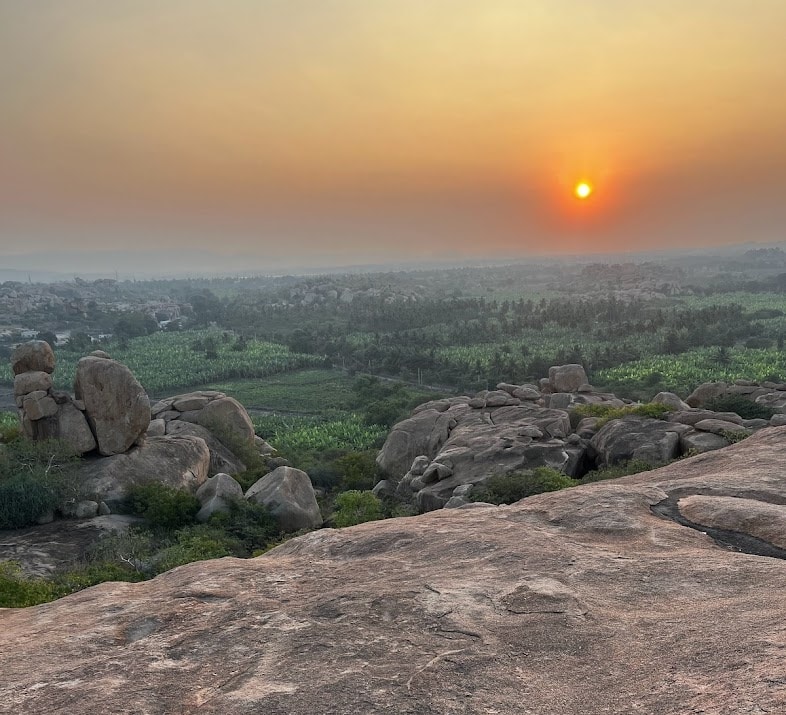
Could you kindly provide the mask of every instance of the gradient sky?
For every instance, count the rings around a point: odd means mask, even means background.
[[[0,257],[35,252],[184,250],[207,251],[270,262],[347,263],[379,260],[641,250],[786,239],[786,2],[780,0],[191,0],[0,0]],[[571,197],[572,186],[581,178],[593,183],[597,192],[585,203]]]

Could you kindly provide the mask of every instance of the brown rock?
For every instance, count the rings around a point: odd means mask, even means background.
[[[57,436],[71,446],[75,454],[85,454],[93,451],[98,447],[94,436],[83,413],[69,402],[60,406],[57,413]]]
[[[48,395],[45,391],[40,390],[31,393],[25,396],[23,402],[23,409],[26,417],[33,422],[54,416],[58,410],[57,404],[53,398]]]
[[[135,448],[126,453],[100,459],[86,460],[79,465],[80,492],[83,496],[105,502],[113,512],[123,508],[128,492],[133,486],[155,482],[194,492],[208,477],[210,461],[210,452],[204,440],[190,436],[148,437],[143,445]]]
[[[37,371],[44,372],[50,374],[54,372],[56,361],[54,353],[51,347],[46,341],[34,340],[22,344],[15,349],[11,357],[11,364],[14,375],[18,375],[22,373]]]
[[[206,428],[226,446],[233,450],[238,446],[253,447],[255,434],[253,424],[243,405],[233,398],[227,397],[222,397],[213,400],[197,413],[196,423]]]
[[[643,474],[532,497],[505,508],[474,506],[308,534],[253,560],[226,559],[188,564],[142,584],[107,583],[37,608],[0,611],[0,710],[28,715],[147,712],[228,715],[255,712],[296,715],[319,713],[393,713],[407,715],[542,713],[572,715],[637,712],[657,715],[775,713],[786,712],[786,690],[780,684],[786,640],[780,594],[786,592],[784,561],[719,548],[709,536],[652,513],[651,507],[676,490],[707,489],[731,497],[747,489],[772,500],[786,500],[786,428],[762,431],[742,443]]]
[[[22,396],[32,392],[41,391],[48,392],[53,386],[51,374],[42,371],[32,371],[16,375],[14,381],[14,396]]]
[[[85,357],[78,361],[75,384],[76,398],[84,402],[86,416],[96,437],[100,454],[107,456],[120,454],[128,450],[147,429],[151,418],[150,403],[145,391],[127,367],[116,361],[94,357]]]
[[[266,506],[268,510],[277,520],[281,529],[287,532],[317,528],[322,525],[322,518],[311,481],[305,472],[291,467],[281,466],[264,476],[249,488],[245,496],[249,501]]]

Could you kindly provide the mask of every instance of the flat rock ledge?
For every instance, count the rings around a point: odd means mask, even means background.
[[[673,463],[656,471],[533,497],[508,507],[474,506],[308,534],[253,560],[225,559],[189,564],[141,584],[104,584],[30,610],[0,610],[0,713],[240,714],[385,713],[423,715],[513,713],[576,715],[619,713],[731,715],[786,712],[786,629],[783,622],[786,561],[724,548],[702,531],[656,514],[653,508],[667,500],[684,500],[694,495],[752,501],[779,508],[786,503],[786,428],[771,428],[730,447]],[[736,503],[696,500],[681,503],[697,519],[710,520],[720,528],[747,528]]]

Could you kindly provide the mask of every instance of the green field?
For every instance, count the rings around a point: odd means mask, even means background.
[[[294,372],[278,374],[262,379],[249,379],[210,383],[205,388],[223,392],[239,401],[247,407],[273,411],[321,414],[339,411],[348,411],[354,408],[356,398],[352,390],[353,378],[338,370],[322,369],[306,369]]]
[[[249,339],[246,349],[241,352],[233,350],[231,342],[223,342],[222,331],[184,331],[180,332],[162,332],[129,340],[126,347],[110,343],[106,348],[110,355],[129,367],[149,393],[157,395],[170,394],[176,389],[200,386],[220,381],[248,378],[263,378],[280,373],[318,365],[324,362],[320,356],[293,353],[284,345]],[[76,365],[82,354],[59,349],[57,353],[57,366],[54,377],[56,386],[62,389],[72,389]],[[193,343],[214,337],[216,343],[217,357],[210,359],[203,350],[192,350]],[[11,382],[13,378],[8,362],[0,365],[0,381]]]
[[[735,379],[747,379],[761,381],[768,379],[781,380],[786,374],[786,352],[772,348],[768,349],[737,348],[722,349],[718,348],[699,348],[677,355],[654,355],[599,372],[593,377],[596,384],[611,388],[638,388],[650,381],[684,396],[701,383],[718,380],[731,381]]]
[[[284,455],[298,454],[305,451],[324,452],[342,450],[364,451],[379,446],[381,440],[387,433],[387,428],[376,425],[366,425],[359,415],[350,413],[329,418],[314,416],[286,416],[274,415],[252,418],[256,432]]]

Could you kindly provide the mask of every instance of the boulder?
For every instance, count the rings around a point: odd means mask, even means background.
[[[599,465],[606,466],[625,462],[631,460],[641,460],[655,464],[661,464],[672,460],[680,454],[680,435],[690,431],[687,426],[654,419],[630,417],[612,420],[602,427],[592,438],[590,443],[596,455]]]
[[[14,396],[21,396],[38,391],[48,392],[52,388],[53,384],[51,374],[41,371],[32,371],[16,375],[14,381]]]
[[[100,350],[95,350],[89,353],[89,357],[94,357],[102,359],[111,359],[111,357],[108,353],[104,351],[99,349]]]
[[[552,392],[577,392],[580,387],[588,383],[588,379],[585,371],[582,365],[578,364],[569,364],[560,366],[554,366],[549,369],[549,376],[548,380],[552,388]]]
[[[99,451],[104,457],[126,452],[148,428],[151,416],[149,400],[143,388],[126,366],[113,360],[94,357],[86,357],[79,360],[76,371],[75,390],[76,398],[84,402],[87,419],[96,437]]]
[[[29,372],[44,372],[50,374],[54,372],[56,362],[55,355],[50,345],[46,341],[34,340],[22,344],[15,349],[11,357],[11,363],[13,374],[16,375]]]
[[[670,392],[660,392],[652,399],[651,403],[661,404],[675,411],[685,411],[690,409],[690,406],[674,393]]]
[[[48,395],[46,391],[40,390],[27,394],[23,400],[23,410],[27,419],[34,422],[45,418],[54,416],[58,410],[58,406],[54,399]]]
[[[205,522],[214,514],[221,512],[229,512],[231,500],[243,499],[243,490],[240,484],[229,475],[224,473],[219,473],[206,480],[195,493],[202,507],[196,516],[196,521]]]
[[[443,412],[432,409],[424,410],[395,425],[389,434],[376,460],[382,471],[397,482],[407,473],[416,456],[425,455],[430,461],[447,439],[459,415],[468,409],[466,404],[452,406]]]
[[[245,471],[246,465],[208,429],[196,424],[176,420],[165,422],[166,435],[188,435],[201,438],[206,442],[210,451],[210,462],[209,475],[212,476],[222,472],[231,475]]]
[[[146,433],[148,437],[159,436],[164,436],[166,433],[166,420],[159,418],[151,420]]]
[[[706,419],[698,422],[693,426],[698,431],[710,432],[714,434],[724,436],[728,434],[739,435],[750,435],[751,431],[741,425],[734,423],[716,419]]]
[[[691,407],[701,407],[711,400],[721,396],[725,394],[727,390],[727,383],[721,381],[705,383],[697,387],[685,401]]]
[[[249,500],[255,503],[264,505],[276,519],[282,531],[291,532],[303,529],[314,529],[322,526],[322,518],[311,481],[305,472],[291,467],[279,467],[263,477],[250,487],[245,496]]]
[[[723,436],[709,432],[701,432],[691,431],[681,436],[681,445],[683,453],[702,453],[719,449],[729,446],[730,442]]]
[[[206,428],[226,446],[232,449],[245,446],[253,449],[255,434],[253,424],[244,406],[232,397],[220,397],[209,402],[204,408],[200,409],[196,418],[196,423]]]
[[[714,412],[709,410],[697,409],[691,409],[690,411],[682,412],[674,412],[667,418],[671,422],[675,422],[692,426],[701,421],[707,419],[720,420],[741,425],[743,421],[741,417],[735,413],[727,412]]]
[[[58,438],[68,443],[76,454],[82,455],[93,451],[98,447],[94,436],[83,413],[70,402],[60,406],[57,412],[57,434]]]
[[[194,394],[180,395],[172,402],[172,408],[179,412],[183,412],[203,409],[210,402],[210,398],[202,395]]]
[[[156,482],[193,492],[209,477],[210,453],[205,441],[198,437],[180,436],[150,437],[143,444],[126,453],[108,457],[84,460],[78,467],[79,490],[81,494],[97,501],[105,501],[113,513],[123,509],[129,490],[134,486]]]

